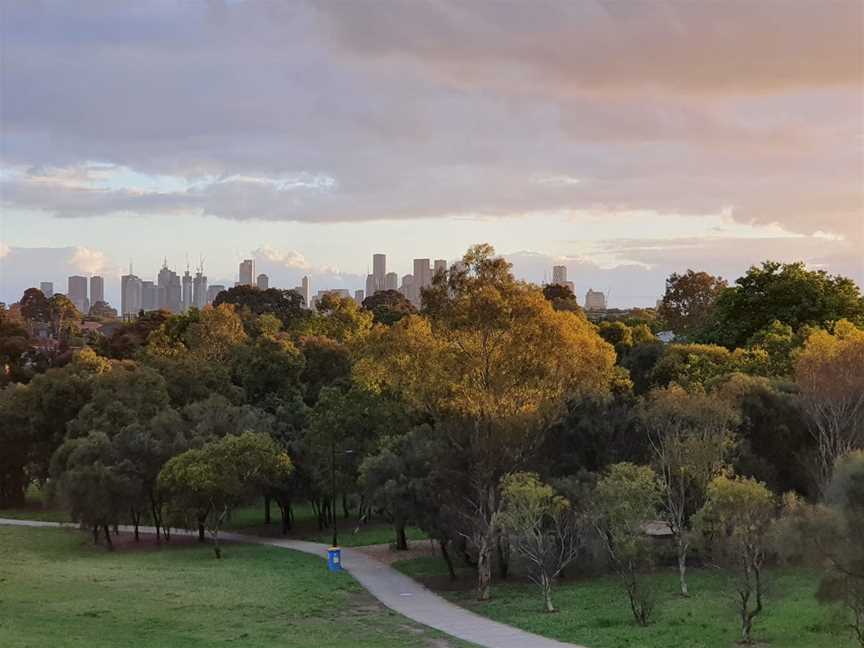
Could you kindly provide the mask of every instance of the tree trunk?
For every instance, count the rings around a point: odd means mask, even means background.
[[[133,508],[131,511],[132,518],[134,530],[134,539],[136,543],[140,541],[139,534],[140,513]]]
[[[156,534],[156,541],[157,545],[161,544],[161,516],[158,510],[158,507],[154,497],[153,497],[151,493],[151,513],[153,517],[153,523],[155,528]]]
[[[547,574],[543,573],[541,575],[541,583],[544,600],[544,609],[548,614],[556,611],[553,604],[551,595],[552,591],[552,580]]]
[[[687,554],[689,547],[689,543],[679,537],[678,542],[678,567],[680,583],[681,595],[686,597],[689,596],[689,591],[686,579],[687,561]]]
[[[114,549],[109,528],[107,524],[103,526],[104,535],[106,542],[107,548],[112,551]]]
[[[477,573],[478,577],[477,590],[477,599],[480,601],[486,601],[490,599],[491,593],[491,540],[488,533],[482,536],[478,548]]]
[[[446,538],[438,541],[441,549],[442,556],[444,560],[447,565],[449,576],[451,581],[457,580],[457,578],[452,560],[450,556],[447,547],[448,541]]]
[[[205,529],[204,525],[200,520],[198,523],[198,542],[200,543],[204,543],[205,541]]]
[[[502,579],[507,579],[509,573],[510,551],[510,547],[509,538],[505,532],[498,532],[497,537],[496,553],[498,564],[499,574]]]
[[[93,529],[93,536],[94,544],[98,545],[99,543],[99,526],[94,524]]]
[[[265,495],[264,500],[264,523],[268,525],[271,524],[271,499],[269,495]]]
[[[396,537],[396,550],[401,551],[408,550],[408,545],[406,533],[405,526],[404,522],[399,522],[395,525]]]

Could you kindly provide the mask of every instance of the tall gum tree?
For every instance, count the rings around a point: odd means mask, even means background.
[[[439,423],[447,421],[448,441],[455,451],[470,457],[472,490],[465,507],[471,530],[466,532],[478,551],[478,598],[483,601],[490,597],[492,551],[497,534],[495,515],[500,503],[498,485],[502,476],[521,467],[542,440],[542,430],[561,415],[569,398],[608,393],[614,372],[615,352],[580,312],[556,311],[538,288],[515,281],[507,262],[495,256],[492,246],[482,245],[471,247],[463,258],[446,273],[439,273],[430,289],[424,289],[422,314],[406,316],[391,327],[375,326],[360,350],[354,371],[356,379],[370,389],[396,392],[402,399]]]

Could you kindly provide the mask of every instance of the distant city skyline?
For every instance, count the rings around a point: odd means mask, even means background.
[[[141,3],[134,11],[125,3],[14,2],[3,7],[4,50],[0,184],[0,300],[17,300],[21,289],[45,280],[66,291],[67,276],[104,275],[106,298],[117,304],[120,278],[132,263],[141,280],[155,280],[164,256],[180,277],[203,256],[210,284],[233,285],[239,263],[249,258],[272,285],[296,286],[303,274],[314,277],[316,287],[365,291],[374,252],[384,250],[400,284],[416,257],[456,259],[473,243],[488,242],[513,262],[515,275],[540,284],[553,265],[565,265],[579,295],[592,288],[609,292],[609,305],[653,304],[668,274],[692,268],[733,279],[764,259],[804,262],[864,282],[864,123],[862,119],[864,8],[859,0],[838,0],[830,5],[803,0],[761,3],[669,1],[658,11],[654,3],[548,2],[541,11],[526,3],[440,2],[299,2]]]

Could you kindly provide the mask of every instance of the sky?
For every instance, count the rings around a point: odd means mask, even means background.
[[[556,263],[566,265],[580,301],[589,288],[606,291],[612,306],[654,305],[669,274],[692,268],[734,279],[765,259],[798,261],[864,282],[864,4],[858,0],[647,0],[635,2],[604,0],[295,0],[291,2],[164,0],[0,0],[2,39],[0,113],[0,301],[15,302],[25,288],[50,280],[62,292],[68,274],[103,274],[109,300],[119,304],[119,278],[132,264],[135,274],[151,280],[164,260],[179,271],[202,263],[211,283],[232,284],[240,260],[252,257],[277,287],[292,287],[309,274],[314,288],[363,288],[373,252],[388,254],[388,270],[407,275],[414,257],[458,259],[472,243],[489,242],[512,262],[516,276],[540,283]]]

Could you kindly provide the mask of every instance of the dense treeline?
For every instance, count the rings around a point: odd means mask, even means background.
[[[526,562],[551,611],[553,581],[578,555],[619,574],[636,622],[648,623],[656,601],[640,576],[660,560],[677,566],[682,594],[688,594],[687,567],[696,560],[719,565],[738,575],[736,595],[744,640],[763,607],[761,569],[771,560],[825,560],[830,567],[819,596],[844,603],[859,634],[864,633],[864,556],[856,541],[864,508],[864,395],[864,300],[853,282],[795,265],[768,263],[753,268],[732,287],[704,272],[670,276],[661,306],[591,323],[565,286],[539,288],[514,280],[507,263],[481,244],[424,290],[420,312],[391,290],[363,302],[326,296],[315,312],[303,309],[294,292],[237,287],[221,294],[214,306],[180,315],[148,313],[85,339],[75,330],[77,314],[28,290],[18,308],[0,311],[0,351],[7,385],[0,394],[0,504],[18,505],[34,481],[110,545],[110,526],[125,523],[197,529],[202,541],[209,532],[219,556],[219,531],[234,507],[258,496],[278,505],[285,533],[291,529],[293,504],[311,502],[323,530],[339,515],[391,521],[397,548],[407,547],[405,527],[415,525],[437,540],[452,575],[456,559],[476,568],[478,598],[489,598],[494,578],[507,578],[513,554]],[[654,524],[672,541],[661,553],[645,530]],[[46,328],[58,343],[47,350],[34,342]],[[676,341],[663,344],[656,334],[672,329]]]

